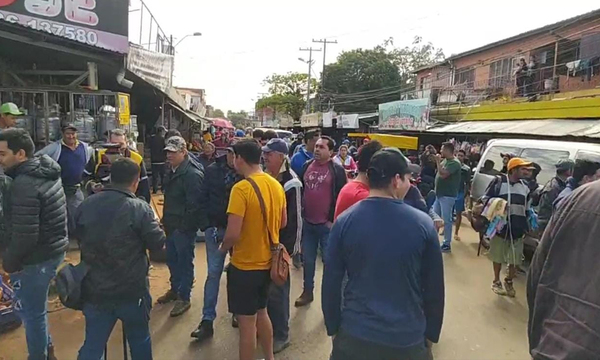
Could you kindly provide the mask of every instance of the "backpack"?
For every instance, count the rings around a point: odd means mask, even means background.
[[[98,151],[95,158],[99,160],[95,171],[97,179],[104,183],[108,182],[110,178],[111,170],[112,163],[118,159],[125,157],[124,155],[120,153],[117,149],[108,148],[105,152],[101,154]]]
[[[82,287],[83,280],[89,271],[89,266],[82,261],[77,265],[67,264],[60,270],[58,272],[55,279],[57,291],[61,302],[65,307],[76,310],[83,310]]]
[[[0,334],[11,330],[19,327],[22,322],[19,316],[15,312],[13,303],[14,297],[14,292],[8,283],[5,283],[2,276],[0,276]]]
[[[474,231],[478,233],[482,233],[486,231],[489,226],[489,222],[488,219],[481,215],[487,203],[487,199],[484,199],[485,195],[478,199],[476,204],[472,207],[471,215],[469,220]],[[499,194],[501,189],[502,183],[502,176],[506,175],[496,175],[486,190],[486,195],[489,189],[494,186],[493,194]]]

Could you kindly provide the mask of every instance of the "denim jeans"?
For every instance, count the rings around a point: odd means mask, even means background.
[[[168,236],[166,241],[167,263],[170,273],[170,278],[171,290],[177,294],[183,300],[190,301],[191,290],[194,278],[195,237],[196,233],[186,233],[176,230]]]
[[[323,254],[326,254],[327,242],[330,230],[325,224],[314,225],[304,221],[303,225],[302,244],[302,252],[304,263],[304,291],[312,292],[314,289],[314,279],[319,245]]]
[[[444,238],[443,245],[450,246],[452,238],[453,214],[453,209],[455,204],[456,198],[454,197],[437,197],[434,203],[434,211],[443,219],[444,223]]]
[[[15,310],[22,320],[25,326],[27,347],[29,353],[28,360],[46,360],[48,346],[52,343],[48,329],[47,306],[48,296],[48,292],[51,280],[55,277],[57,268],[64,261],[64,253],[54,258],[38,264],[24,266],[23,270],[9,275],[14,288],[15,296]]]
[[[156,193],[158,189],[158,184],[160,178],[160,184],[161,190],[163,189],[164,185],[164,181],[166,164],[164,163],[160,163],[162,164],[151,164],[152,178],[152,189],[154,193]]]
[[[290,276],[288,276],[286,283],[281,286],[278,286],[273,283],[270,285],[267,309],[269,317],[272,323],[274,339],[277,340],[284,341],[288,340],[289,332],[290,302]]]
[[[65,193],[67,205],[67,209],[68,231],[69,237],[73,236],[75,228],[75,214],[78,207],[80,206],[84,199],[84,195],[80,187],[65,187]]]
[[[207,277],[204,288],[204,295],[203,320],[214,321],[216,317],[216,309],[220,285],[220,281],[223,271],[226,254],[219,251],[219,246],[224,237],[225,229],[218,229],[214,227],[207,229],[205,233],[206,252],[207,260]]]
[[[152,360],[152,350],[149,326],[150,311],[152,306],[152,301],[149,292],[137,300],[114,304],[85,304],[83,308],[86,323],[85,330],[85,340],[83,345],[79,352],[78,360],[100,360],[104,359],[104,351],[108,340],[117,320],[121,320],[123,324],[123,328],[131,354],[132,360]]]

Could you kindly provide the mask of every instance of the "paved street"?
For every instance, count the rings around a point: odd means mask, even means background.
[[[461,230],[463,242],[453,244],[453,254],[444,254],[446,282],[446,308],[441,340],[433,349],[437,359],[512,359],[519,360],[528,358],[526,330],[527,308],[524,290],[525,277],[521,275],[515,284],[518,296],[514,299],[496,296],[490,289],[492,274],[491,264],[485,256],[477,257],[477,236],[466,224]],[[201,359],[232,360],[237,358],[237,331],[230,326],[230,316],[227,312],[225,290],[226,280],[224,275],[221,281],[221,295],[218,307],[218,318],[215,323],[215,336],[213,340],[201,345],[191,341],[189,334],[200,321],[202,310],[203,284],[206,274],[204,244],[199,244],[196,251],[197,261],[196,275],[198,281],[194,290],[192,309],[182,317],[173,319],[169,317],[170,306],[156,305],[152,312],[151,327],[155,359]],[[317,293],[313,304],[304,308],[291,310],[291,346],[275,358],[292,360],[303,359],[317,360],[328,359],[332,341],[326,335],[320,305],[320,281],[323,269],[319,266],[317,276]],[[84,337],[84,322],[81,314],[70,310],[62,310],[50,314],[50,326],[59,359],[75,359]],[[26,351],[24,331],[22,327],[16,331],[0,336],[0,360],[26,360]],[[151,274],[152,295],[154,299],[167,288],[168,272],[164,264],[155,264]],[[108,360],[122,359],[121,328],[116,328],[110,341]],[[302,292],[302,271],[293,270],[292,278],[292,302]],[[74,258],[76,253],[68,256]]]

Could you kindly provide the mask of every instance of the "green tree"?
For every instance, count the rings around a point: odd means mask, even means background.
[[[263,81],[263,85],[268,87],[269,96],[261,98],[256,103],[256,109],[259,110],[268,107],[272,108],[277,112],[286,114],[297,120],[301,117],[302,113],[305,108],[307,91],[308,74],[289,72],[286,74],[272,74]],[[311,77],[311,93],[315,93],[318,89],[318,81]]]
[[[247,112],[242,110],[238,112],[234,112],[230,110],[228,110],[227,115],[227,119],[229,119],[236,128],[244,128],[251,125],[251,123],[249,119],[248,118],[248,114]]]
[[[225,118],[225,116],[224,112],[220,109],[215,109],[212,114],[211,114],[213,118]]]
[[[413,40],[411,46],[406,46],[402,48],[394,48],[394,39],[391,37],[385,40],[380,47],[387,51],[393,63],[398,67],[401,78],[401,85],[405,88],[412,88],[416,87],[416,75],[413,71],[425,66],[429,66],[442,61],[445,57],[442,49],[434,46],[431,42],[424,43],[421,36],[416,36]]]
[[[337,61],[326,66],[325,70],[326,74],[323,89],[319,95],[321,104],[331,104],[337,112],[344,112],[348,113],[370,111],[376,110],[379,103],[391,101],[399,98],[398,90],[401,82],[401,78],[398,68],[383,47],[377,47],[373,49],[358,49],[344,52],[339,55]]]
[[[421,37],[416,36],[411,45],[399,48],[394,47],[394,39],[390,37],[381,44],[372,49],[358,49],[341,53],[336,62],[325,67],[325,82],[319,96],[322,107],[332,105],[337,112],[356,112],[375,111],[380,103],[398,100],[403,96],[410,97],[416,86],[414,71],[421,67],[434,64],[444,59],[443,51],[429,43],[424,43]]]
[[[262,109],[268,107],[272,108],[277,112],[286,114],[297,120],[300,118],[305,107],[306,102],[303,97],[299,97],[295,95],[289,94],[285,95],[277,94],[273,95],[259,99],[256,104],[256,109]]]
[[[273,74],[263,80],[263,85],[268,86],[269,95],[295,95],[300,97],[302,96],[306,97],[308,75],[303,73],[289,72],[283,75],[279,74]],[[318,84],[317,79],[311,78],[311,92],[315,94]]]

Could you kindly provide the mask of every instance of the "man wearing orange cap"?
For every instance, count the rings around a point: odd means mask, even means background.
[[[485,195],[487,199],[500,198],[508,202],[506,206],[506,225],[495,234],[490,240],[490,256],[493,262],[494,278],[492,289],[497,295],[506,295],[514,298],[516,294],[513,284],[517,266],[521,265],[523,250],[523,238],[528,230],[527,207],[530,190],[524,180],[531,178],[533,163],[514,157],[507,162],[507,174],[498,176],[489,186]],[[507,264],[509,271],[507,276],[504,280],[504,289],[500,277],[502,264]]]

